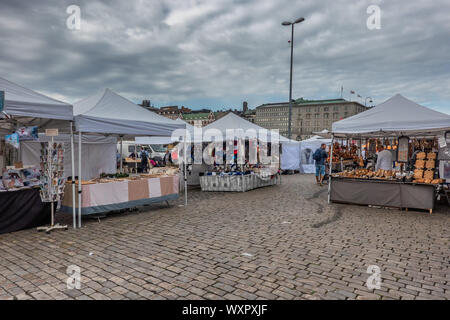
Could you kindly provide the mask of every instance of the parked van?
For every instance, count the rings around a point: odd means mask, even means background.
[[[122,159],[129,157],[129,155],[135,152],[135,150],[137,151],[138,155],[139,155],[142,149],[144,149],[148,152],[149,156],[150,159],[159,160],[165,159],[164,158],[167,149],[168,148],[163,145],[138,145],[133,142],[135,141],[123,141],[122,146]],[[119,154],[120,152],[120,143],[118,143],[117,148]]]

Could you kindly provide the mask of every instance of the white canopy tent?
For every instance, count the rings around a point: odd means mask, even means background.
[[[248,121],[241,117],[231,112],[221,118],[211,123],[203,128],[203,141],[210,141],[214,140],[211,135],[213,135],[214,131],[221,134],[222,140],[228,139],[227,133],[234,132],[234,136],[230,137],[232,139],[236,138],[240,139],[251,138],[256,138],[265,142],[278,139],[280,143],[297,143],[297,142],[286,138],[273,131],[266,129]],[[220,136],[214,136],[216,141],[220,141]],[[206,130],[215,130],[208,133],[205,135]]]
[[[334,137],[382,136],[415,135],[425,135],[428,133],[450,130],[450,116],[441,112],[435,111],[420,105],[406,98],[399,94],[397,94],[379,105],[368,110],[337,122],[333,123],[332,130]]]
[[[82,137],[83,133],[94,133],[106,135],[114,135],[119,136],[121,144],[124,137],[131,138],[138,136],[171,136],[173,131],[177,129],[186,130],[186,124],[177,122],[159,115],[144,108],[130,101],[109,89],[105,89],[93,95],[78,102],[74,103],[73,107],[75,119],[75,126],[79,136],[78,149],[79,155],[78,159],[81,159],[82,147]],[[78,188],[78,202],[79,224],[81,227],[81,189],[82,191],[81,179],[79,179]],[[185,174],[185,204],[187,204],[186,172]],[[78,172],[82,173],[82,164],[79,160],[78,167]]]
[[[0,128],[2,133],[9,133],[19,127],[28,126],[36,126],[40,129],[51,128],[57,128],[61,132],[65,132],[70,133],[71,151],[71,157],[72,161],[71,166],[73,172],[74,165],[73,158],[73,128],[72,124],[73,118],[73,106],[64,102],[59,101],[19,85],[0,77],[0,91],[4,91],[4,105],[0,115]],[[73,227],[76,228],[76,217],[74,208],[73,215]],[[52,211],[52,227],[54,221]]]
[[[71,120],[73,119],[72,105],[59,101],[26,88],[0,77],[0,91],[5,91],[4,106],[2,118],[9,116],[18,117],[33,118],[46,119]]]
[[[231,112],[221,118],[211,123],[203,128],[203,137],[204,141],[213,141],[211,140],[219,141],[227,139],[235,139],[256,138],[261,141],[266,142],[271,142],[272,140],[281,144],[282,146],[282,153],[280,159],[280,168],[284,170],[296,170],[299,168],[300,158],[300,142],[286,138],[273,131],[266,129],[248,121],[237,115]],[[229,137],[230,132],[235,133]],[[217,137],[215,133],[221,134]],[[210,132],[206,132],[206,130],[211,130]]]
[[[411,137],[418,137],[435,136],[450,130],[450,115],[435,111],[420,105],[406,98],[399,93],[382,103],[368,110],[332,124],[332,139],[337,137],[350,138],[394,137],[398,137],[403,135]],[[331,176],[331,165],[330,168],[330,177],[328,191],[328,202],[330,202]],[[331,159],[333,155],[333,143],[331,146]]]
[[[78,102],[74,103],[73,107],[75,119],[76,130],[79,132],[109,134],[113,134],[132,137],[139,136],[166,136],[170,137],[173,131],[177,129],[185,129],[187,124],[177,122],[147,110],[121,96],[109,89],[105,89],[96,94]]]
[[[330,139],[331,137],[331,132],[329,130],[325,129],[319,132],[313,132],[313,134],[316,135],[310,138],[311,139],[315,137],[322,138]]]

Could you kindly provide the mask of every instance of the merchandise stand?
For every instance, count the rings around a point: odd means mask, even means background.
[[[67,230],[69,226],[65,225],[55,224],[55,200],[59,201],[60,195],[58,184],[57,187],[56,194],[54,191],[54,182],[55,178],[53,177],[54,169],[54,165],[53,161],[54,161],[50,155],[47,155],[47,162],[48,160],[46,171],[47,175],[48,187],[48,194],[49,198],[45,198],[45,196],[41,195],[43,202],[50,202],[51,210],[51,222],[50,226],[37,227],[37,231],[45,231],[47,234],[54,230]],[[51,147],[48,148],[48,151],[53,151],[54,139],[52,135],[51,142]]]

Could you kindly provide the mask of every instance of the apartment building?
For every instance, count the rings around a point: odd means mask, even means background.
[[[343,119],[364,111],[368,108],[356,101],[348,101],[344,99],[316,100],[306,100],[302,98],[293,102],[291,127],[292,139],[299,140],[307,139],[313,135],[312,132],[317,132],[325,129],[330,130],[333,122]],[[281,135],[287,136],[288,134],[289,102],[277,103],[264,104],[256,108],[255,124],[268,129],[278,129]]]

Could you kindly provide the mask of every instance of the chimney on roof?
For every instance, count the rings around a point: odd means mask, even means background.
[[[247,101],[244,101],[243,104],[243,113],[245,113],[248,109],[248,105]]]

